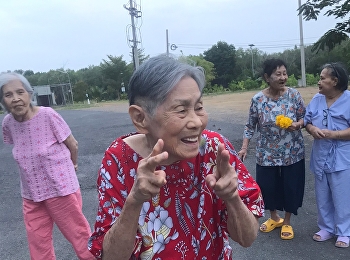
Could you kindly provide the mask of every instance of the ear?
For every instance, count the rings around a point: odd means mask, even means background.
[[[143,109],[142,107],[135,105],[131,105],[129,108],[129,114],[132,121],[135,127],[139,133],[146,134],[148,133],[147,125],[147,114]]]
[[[333,80],[335,84],[334,87],[336,87],[338,83],[338,78],[336,77],[334,77]]]
[[[265,81],[269,86],[269,82],[268,78],[269,78],[267,74],[268,73],[264,73],[264,74],[263,76]]]

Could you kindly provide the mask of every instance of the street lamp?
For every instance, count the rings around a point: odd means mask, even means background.
[[[254,65],[253,56],[253,52],[252,47],[256,46],[254,44],[250,44],[247,46],[249,46],[251,50],[252,62],[252,75],[254,79]]]
[[[56,71],[67,74],[68,76],[69,83],[71,96],[72,100],[72,104],[74,104],[74,102],[72,89],[69,73],[67,71],[61,70],[56,70]]]

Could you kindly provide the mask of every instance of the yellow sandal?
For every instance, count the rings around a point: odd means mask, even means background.
[[[283,225],[284,219],[282,218],[280,218],[278,222],[273,220],[273,219],[270,218],[265,221],[265,222],[261,224],[260,229],[261,232],[270,232],[275,229],[275,228],[280,227]],[[262,225],[265,225],[266,227],[266,229],[262,229]]]
[[[281,229],[281,235],[280,233],[281,239],[285,240],[289,240],[294,238],[294,232],[292,226],[288,225],[283,225]],[[282,234],[284,234],[285,233],[290,233],[287,236]]]

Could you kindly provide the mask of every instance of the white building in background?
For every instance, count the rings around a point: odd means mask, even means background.
[[[53,91],[51,90],[51,86],[49,85],[44,85],[40,86],[33,86],[33,89],[32,102],[40,106],[48,106],[57,105],[55,95]]]
[[[36,104],[40,106],[54,106],[58,105],[59,106],[63,105],[64,106],[68,104],[73,104],[72,97],[70,93],[70,88],[69,84],[52,84],[54,85],[49,85],[33,86],[33,91],[32,100],[33,104]]]

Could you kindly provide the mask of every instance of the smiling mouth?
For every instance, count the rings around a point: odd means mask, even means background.
[[[198,141],[198,136],[194,137],[190,137],[181,139],[184,143],[191,143],[191,144],[199,142]]]

